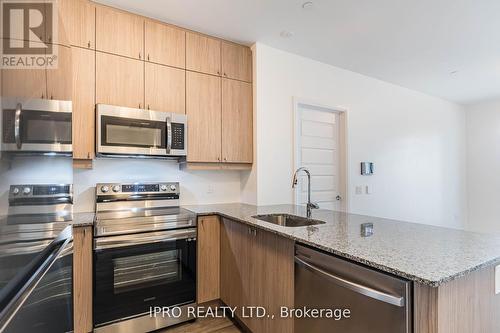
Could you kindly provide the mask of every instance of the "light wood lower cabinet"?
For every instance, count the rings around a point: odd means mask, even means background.
[[[272,233],[250,227],[244,224],[223,218],[221,228],[221,300],[229,306],[236,306],[241,310],[242,306],[263,306],[269,315],[275,314],[275,319],[267,318],[245,318],[240,311],[237,311],[239,319],[254,333],[274,332],[279,333],[293,332],[293,319],[279,318],[281,306],[293,307],[294,275],[294,242]]]
[[[186,95],[185,96],[186,85],[185,70],[145,62],[145,108],[149,110],[171,112],[185,114],[185,109]]]
[[[73,258],[73,306],[74,328],[74,333],[85,333],[92,332],[93,328],[92,309],[92,293],[93,269],[92,265],[93,261],[92,242],[93,238],[92,227],[75,227],[73,230],[73,249],[74,253]]]
[[[252,94],[252,85],[249,83],[222,78],[222,158],[223,162],[236,163],[252,163],[253,159],[253,117]]]
[[[414,333],[481,333],[500,332],[500,321],[498,317],[500,310],[500,295],[495,294],[495,265],[487,267],[473,272],[435,288],[416,283],[414,285]]]
[[[90,160],[94,158],[95,153],[95,51],[76,47],[72,47],[73,71],[73,88],[72,99],[73,105],[72,132],[73,154],[73,159],[81,159]]]
[[[96,103],[108,104],[136,108],[144,108],[144,62],[142,61],[105,53],[97,52],[96,55]]]
[[[188,117],[188,154],[187,158],[188,162],[220,162],[221,158],[221,78],[204,74],[192,72],[186,72],[186,113]]]
[[[197,270],[198,274],[197,285],[197,299],[199,304],[219,299],[220,297],[220,222],[218,216],[206,216],[198,218],[197,255]]]

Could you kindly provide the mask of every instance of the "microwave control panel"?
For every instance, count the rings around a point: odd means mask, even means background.
[[[172,132],[172,144],[171,149],[180,150],[184,150],[185,148],[184,142],[185,132],[185,128],[184,124],[180,123],[173,123],[171,124]]]

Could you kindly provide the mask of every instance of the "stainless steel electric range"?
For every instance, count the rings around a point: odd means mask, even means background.
[[[71,232],[73,192],[71,184],[23,184],[10,186],[8,214],[0,219],[0,332],[40,332],[61,333],[73,330],[72,241]],[[53,320],[53,313],[58,313],[58,320]]]
[[[105,183],[96,185],[96,222],[94,228],[94,322],[95,332],[148,332],[191,319],[187,314],[187,306],[196,306],[196,214],[179,207],[180,192],[178,183],[159,182],[161,183],[129,183],[125,184]],[[158,307],[178,307],[182,310],[182,316],[175,318],[150,316],[151,308]]]

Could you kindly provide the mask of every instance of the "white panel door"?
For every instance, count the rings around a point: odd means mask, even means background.
[[[299,104],[296,123],[297,127],[296,131],[295,150],[297,155],[296,160],[296,167],[307,167],[311,173],[311,201],[319,204],[322,209],[340,210],[340,202],[336,197],[340,195],[339,190],[339,162],[340,157],[339,148],[339,114],[330,110]],[[296,191],[296,203],[302,205],[307,203],[307,176],[301,173]]]

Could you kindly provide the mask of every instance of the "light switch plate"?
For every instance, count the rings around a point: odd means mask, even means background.
[[[359,186],[355,186],[355,194],[358,195],[362,195],[363,193],[363,187],[358,185]]]
[[[499,294],[500,292],[500,265],[499,265],[495,267],[495,294]]]

